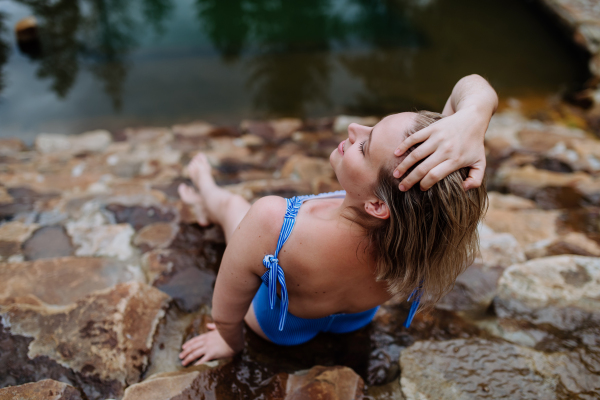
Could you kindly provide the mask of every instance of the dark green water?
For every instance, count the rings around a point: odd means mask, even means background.
[[[164,125],[202,119],[217,123],[237,123],[240,119],[284,116],[317,117],[342,113],[379,114],[402,111],[416,107],[440,111],[454,83],[465,74],[478,73],[489,79],[502,96],[548,95],[576,88],[587,79],[586,61],[535,6],[526,0],[302,0],[0,0],[0,137],[17,136],[29,142],[38,132],[75,133],[97,128],[116,130],[135,125]],[[13,28],[18,19],[33,14],[39,21],[40,50],[24,52],[17,46]]]

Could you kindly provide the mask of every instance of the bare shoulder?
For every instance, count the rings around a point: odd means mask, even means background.
[[[256,201],[252,206],[232,236],[231,241],[228,245],[228,250],[235,250],[239,254],[244,254],[261,260],[267,254],[272,254],[275,250],[280,231],[282,226],[286,208],[286,202],[284,198],[276,196],[266,196]],[[259,264],[258,270],[262,272],[262,264]]]

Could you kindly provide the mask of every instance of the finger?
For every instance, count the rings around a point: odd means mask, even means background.
[[[195,366],[203,364],[211,360],[212,356],[205,354],[203,357],[194,364]]]
[[[206,354],[206,350],[203,345],[203,347],[197,349],[193,352],[188,355],[182,362],[183,365],[186,365],[197,359],[205,354]]]
[[[182,346],[183,349],[188,349],[191,345],[192,347],[198,343],[200,343],[204,341],[204,339],[203,335],[199,335],[189,340],[185,343]]]
[[[206,324],[206,327],[211,330],[217,329],[216,328],[216,324],[214,323],[210,323],[210,322]]]
[[[424,191],[429,189],[435,184],[450,174],[458,169],[457,164],[452,160],[446,160],[431,169],[420,182],[420,188]]]
[[[399,178],[418,161],[432,154],[437,148],[435,143],[428,143],[426,142],[414,150],[398,165],[393,173],[394,178]]]
[[[403,154],[410,148],[416,144],[424,141],[429,138],[433,130],[427,129],[423,129],[410,136],[403,140],[403,141],[394,152],[395,156],[399,156]]]
[[[485,168],[481,168],[480,166],[474,166],[470,169],[468,178],[463,182],[463,187],[465,191],[471,189],[480,187],[482,183],[484,176],[485,172]]]

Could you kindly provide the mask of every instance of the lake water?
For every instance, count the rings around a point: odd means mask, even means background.
[[[17,136],[29,143],[38,132],[73,133],[99,128],[114,130],[140,125],[167,125],[201,119],[216,123],[236,123],[245,118],[267,118],[283,116],[318,117],[343,113],[380,115],[418,108],[440,111],[455,82],[465,74],[478,73],[489,79],[502,97],[549,95],[579,88],[588,77],[585,58],[548,19],[535,4],[522,0],[300,0],[0,0],[0,137]],[[33,14],[39,22],[40,51],[19,49],[13,30],[16,21]]]

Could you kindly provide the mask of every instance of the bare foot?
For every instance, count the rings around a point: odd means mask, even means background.
[[[207,212],[204,205],[204,201],[201,195],[196,192],[195,189],[185,184],[181,183],[178,188],[178,192],[182,201],[191,206],[199,225],[204,226],[210,225],[210,222],[208,218]]]
[[[203,194],[217,187],[211,172],[212,168],[205,154],[199,152],[190,162],[187,168],[189,175],[193,182],[200,191]]]

